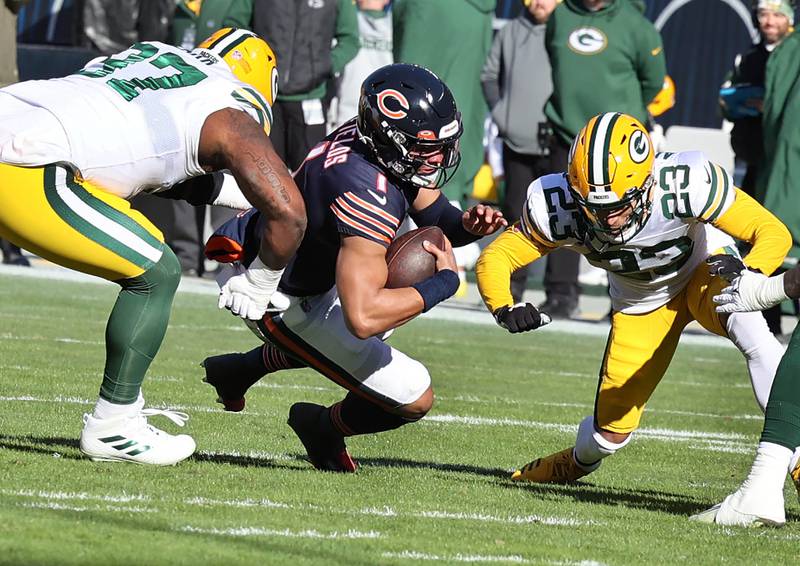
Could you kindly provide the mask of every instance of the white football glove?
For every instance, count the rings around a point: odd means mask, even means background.
[[[218,304],[219,308],[227,308],[234,314],[244,319],[259,320],[264,316],[272,296],[276,291],[284,269],[274,270],[269,268],[257,257],[245,271],[241,266],[232,268],[239,272],[229,278],[221,287]]]
[[[760,273],[745,270],[717,295],[713,297],[713,301],[717,304],[716,311],[720,313],[748,312],[766,309],[788,299],[784,290],[783,275],[768,277]]]

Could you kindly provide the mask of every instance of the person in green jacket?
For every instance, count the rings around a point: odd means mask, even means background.
[[[393,7],[395,61],[416,64],[427,68],[439,76],[452,91],[462,115],[464,133],[461,139],[462,162],[459,169],[443,190],[448,199],[462,202],[472,191],[472,181],[483,162],[484,152],[483,145],[484,123],[488,110],[481,88],[480,74],[489,52],[492,39],[492,19],[497,0],[395,0]]]
[[[648,123],[647,106],[662,88],[666,67],[660,34],[631,0],[565,0],[553,13],[547,23],[545,42],[552,70],[553,91],[545,106],[544,112],[552,127],[553,134],[550,146],[551,160],[555,170],[566,170],[568,152],[573,139],[591,117],[604,112],[615,111],[631,115],[642,123]],[[544,280],[546,300],[539,308],[558,318],[568,318],[577,312],[580,289],[578,282],[579,256],[568,251],[559,251],[549,255]]]
[[[490,49],[492,40],[492,20],[497,0],[395,0],[393,5],[394,31],[393,42],[395,61],[420,65],[432,71],[447,84],[454,96],[461,114],[464,132],[460,140],[461,162],[457,171],[441,190],[451,202],[463,209],[472,191],[473,181],[484,160],[484,123],[489,111],[482,90],[480,75]],[[473,268],[481,251],[476,242],[454,250],[461,284],[456,296],[464,296],[466,292],[466,271]]]
[[[219,29],[227,27],[249,29],[253,11],[252,0],[205,1],[201,0],[185,0],[178,2],[172,24],[170,43],[188,49],[192,49]]]
[[[760,168],[755,187],[755,198],[786,224],[792,234],[793,246],[789,254],[793,257],[800,257],[800,192],[796,186],[800,177],[800,34],[792,33],[782,41],[769,58],[766,67],[764,100],[762,124],[764,159]]]

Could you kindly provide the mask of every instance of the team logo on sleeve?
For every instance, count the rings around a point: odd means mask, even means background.
[[[628,151],[629,149],[629,154],[634,163],[641,163],[645,161],[650,152],[650,146],[648,138],[642,130],[635,130],[631,136],[629,142]]]
[[[601,31],[595,28],[589,27],[583,27],[577,29],[570,33],[567,42],[570,49],[577,53],[584,55],[591,55],[596,54],[604,50],[608,43],[606,35]]]
[[[401,119],[406,117],[408,112],[404,111],[409,109],[409,103],[406,97],[400,92],[394,89],[387,89],[380,92],[377,97],[378,106],[381,113],[392,119]],[[390,103],[396,108],[394,110],[388,107]]]

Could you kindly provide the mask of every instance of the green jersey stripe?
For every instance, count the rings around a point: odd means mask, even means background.
[[[56,214],[67,224],[88,239],[109,250],[137,266],[145,270],[150,268],[155,262],[118,241],[95,226],[80,216],[63,200],[57,189],[56,173],[57,167],[49,166],[45,169],[44,190],[46,199]]]
[[[234,91],[232,94],[233,98],[242,103],[255,110],[258,117],[259,124],[264,127],[266,123],[266,117],[264,112],[260,107],[244,97]]]
[[[718,218],[722,211],[725,207],[725,205],[730,187],[730,181],[729,176],[726,171],[720,170],[723,183],[723,188],[722,197],[716,209],[711,215],[707,221],[712,222]]]
[[[262,108],[267,114],[269,121],[270,125],[273,123],[272,118],[272,113],[271,108],[264,97],[257,91],[253,88],[249,87],[243,87],[244,90],[249,93],[258,101]]]
[[[529,239],[539,240],[541,243],[552,244],[552,238],[546,236],[532,220],[528,212],[521,217],[521,226],[523,233],[527,235]]]
[[[718,185],[718,182],[716,169],[712,163],[706,162],[707,166],[710,170],[710,184],[709,195],[707,201],[699,215],[700,218],[706,218],[706,214],[709,209],[712,205],[715,199]]]

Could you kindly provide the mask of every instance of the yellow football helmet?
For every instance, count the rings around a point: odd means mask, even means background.
[[[609,111],[591,118],[574,140],[570,150],[567,177],[569,187],[589,228],[598,238],[615,243],[622,243],[639,230],[649,215],[651,203],[650,191],[653,185],[652,168],[654,157],[653,147],[648,132],[638,120],[628,115]],[[610,228],[603,220],[607,216],[624,210],[629,207],[631,211],[626,223],[622,227]]]
[[[271,107],[277,95],[278,82],[277,59],[272,49],[267,42],[251,31],[231,28],[223,28],[198,45],[196,49],[203,49],[212,53],[226,62],[235,76],[241,81],[251,86],[262,96],[266,99],[267,104]]]

